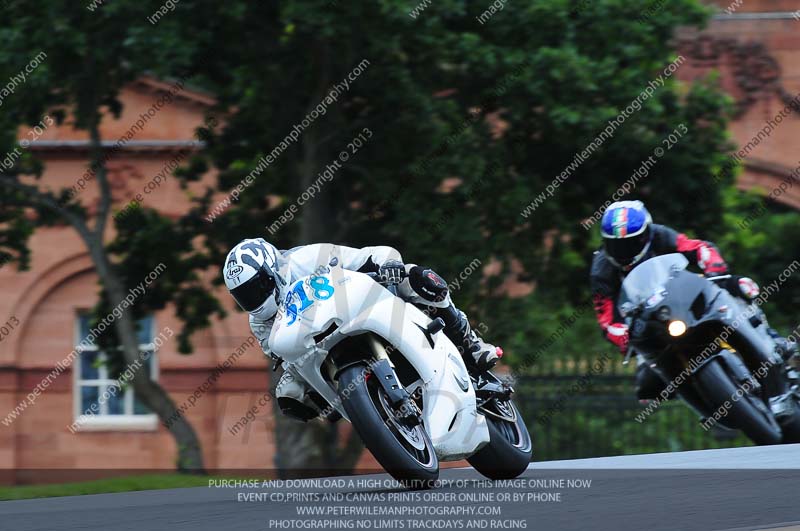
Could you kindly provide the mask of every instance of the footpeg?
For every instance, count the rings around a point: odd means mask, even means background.
[[[778,420],[793,415],[795,410],[794,397],[794,393],[790,392],[779,396],[769,398],[770,409]]]
[[[323,417],[330,423],[333,424],[337,422],[342,419],[342,415],[335,409]]]
[[[486,383],[478,387],[475,391],[477,398],[481,400],[488,400],[494,398],[504,401],[510,400],[514,392],[513,387],[502,382],[494,383],[496,382],[486,382]]]

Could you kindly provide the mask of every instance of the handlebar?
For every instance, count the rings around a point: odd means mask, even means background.
[[[366,272],[365,274],[373,279],[377,283],[381,285],[391,292],[394,296],[398,295],[397,289],[398,283],[390,282],[382,282],[380,275],[376,272]]]

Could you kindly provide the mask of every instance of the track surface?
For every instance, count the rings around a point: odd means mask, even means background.
[[[265,500],[237,501],[248,493],[328,492],[341,497],[357,495],[397,496],[408,495],[407,491],[380,485],[368,488],[328,487],[324,489],[290,489],[196,488],[0,502],[0,529],[12,531],[97,530],[134,531],[257,531],[279,528],[274,520],[301,522],[288,529],[324,529],[336,526],[304,527],[323,517],[297,515],[298,506],[374,507],[378,506],[499,507],[502,515],[465,517],[431,516],[386,517],[325,516],[338,522],[370,519],[372,530],[385,518],[395,518],[394,525],[384,524],[384,529],[397,529],[404,520],[403,529],[468,528],[468,518],[487,520],[489,529],[512,525],[519,528],[550,530],[697,530],[800,529],[800,445],[775,446],[534,463],[523,476],[525,485],[502,488],[473,485],[461,480],[483,480],[473,469],[442,470],[442,479],[453,484],[440,487],[425,496],[451,497],[454,502],[400,503],[368,501],[351,501],[339,503],[284,503]],[[516,493],[529,499],[525,502],[493,503],[455,500],[489,492]],[[527,481],[532,479],[560,481],[578,479],[591,480],[591,487],[545,489]],[[560,490],[560,501],[528,501],[533,493],[552,495]],[[354,478],[387,484],[387,475],[377,474]]]

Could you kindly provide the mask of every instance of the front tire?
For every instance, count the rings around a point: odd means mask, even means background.
[[[429,436],[422,424],[410,428],[397,421],[386,398],[386,393],[364,365],[356,365],[343,370],[339,377],[339,394],[350,421],[366,446],[385,470],[397,480],[407,486],[418,488],[430,488],[438,478],[439,470],[439,463]]]
[[[466,460],[479,472],[489,479],[497,480],[516,478],[524,472],[530,464],[532,456],[532,440],[527,428],[515,405],[510,401],[501,401],[497,399],[492,399],[486,405],[481,407],[480,412],[486,417],[490,436],[489,443]]]
[[[781,443],[782,431],[771,412],[759,398],[746,392],[734,402],[738,389],[733,380],[719,360],[712,360],[700,369],[696,375],[699,386],[698,391],[715,412],[728,401],[731,405],[727,412],[727,416],[731,419],[733,427],[740,429],[754,442],[759,445],[769,445]]]

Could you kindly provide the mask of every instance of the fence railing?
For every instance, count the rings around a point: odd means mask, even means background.
[[[660,452],[746,446],[752,444],[741,433],[717,428],[705,432],[700,424],[698,415],[679,399],[663,403],[644,419],[640,416],[647,408],[635,398],[634,383],[635,360],[628,366],[622,366],[618,356],[575,360],[562,360],[558,366],[529,370],[523,375],[517,375],[515,402],[519,407],[533,437],[535,461]]]

